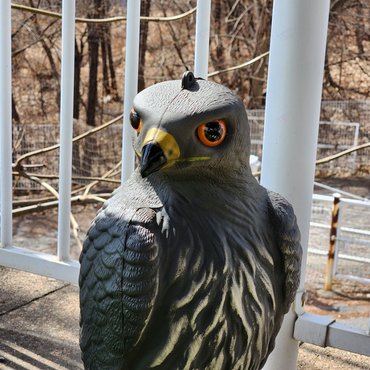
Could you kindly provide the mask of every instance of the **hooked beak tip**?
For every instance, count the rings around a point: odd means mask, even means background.
[[[167,159],[162,149],[158,144],[154,142],[150,142],[144,146],[142,150],[141,163],[141,168],[140,172],[142,177],[144,178],[151,174],[151,173],[155,172],[159,170],[167,163]]]

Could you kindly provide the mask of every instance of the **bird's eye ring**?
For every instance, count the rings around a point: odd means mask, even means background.
[[[135,130],[139,134],[142,128],[142,119],[138,113],[133,109],[132,109],[129,116],[131,125]]]
[[[222,120],[217,120],[205,123],[202,123],[197,129],[197,135],[202,144],[210,147],[214,147],[220,145],[224,140],[226,136],[226,123]]]

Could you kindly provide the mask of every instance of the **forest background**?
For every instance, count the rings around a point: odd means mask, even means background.
[[[60,101],[59,97],[61,50],[61,22],[59,18],[37,14],[13,8],[12,16],[13,120],[18,123],[58,123]],[[125,23],[122,19],[107,23],[76,23],[75,60],[74,117],[83,126],[97,126],[122,112],[122,98],[124,75]],[[370,3],[366,0],[333,0],[331,4],[323,88],[323,100],[369,99],[370,73]],[[155,21],[156,17],[168,17],[188,12],[196,6],[196,0],[141,0],[141,16],[154,18],[150,21],[144,19],[141,23],[139,79],[139,90],[154,83],[170,79],[178,79],[186,69],[193,70],[195,21],[195,11],[175,21]],[[236,66],[268,52],[272,9],[272,0],[213,0],[212,5],[209,69],[210,73]],[[247,109],[264,109],[267,74],[268,54],[247,67],[227,72],[215,73],[210,79],[226,85],[243,98]],[[126,14],[126,1],[108,0],[77,0],[77,16],[83,18],[105,18]],[[61,0],[18,0],[17,4],[61,13]]]

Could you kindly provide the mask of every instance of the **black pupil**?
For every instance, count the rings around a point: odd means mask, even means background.
[[[205,132],[205,137],[211,142],[215,142],[219,140],[222,137],[223,133],[223,129],[219,123],[217,122],[210,122],[205,125],[204,134]]]
[[[130,121],[132,126],[136,131],[139,128],[140,124],[140,118],[139,114],[135,111],[131,111],[130,114]]]

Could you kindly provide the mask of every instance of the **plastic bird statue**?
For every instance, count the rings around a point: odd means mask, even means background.
[[[159,83],[144,90],[135,97],[129,121],[138,134],[134,146],[140,164],[129,180],[116,190],[97,215],[87,235],[81,257],[80,289],[81,325],[80,344],[85,368],[101,370],[186,370],[250,370],[261,369],[272,349],[284,315],[292,305],[299,282],[301,255],[300,234],[292,207],[283,197],[260,186],[253,176],[249,166],[250,137],[247,116],[242,101],[224,86],[197,78],[190,72],[186,72],[181,80]]]

